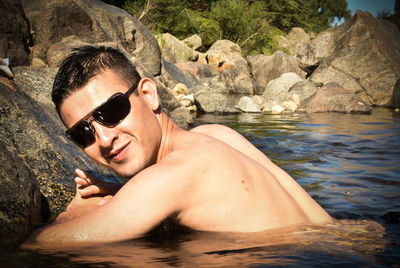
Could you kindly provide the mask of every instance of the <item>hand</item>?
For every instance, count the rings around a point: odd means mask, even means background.
[[[100,195],[104,196],[105,195],[113,195],[123,186],[120,183],[106,182],[87,173],[79,169],[74,170],[78,176],[74,179],[77,185],[77,192],[83,197],[87,197],[95,195],[97,196]]]
[[[80,216],[88,213],[107,203],[113,196],[109,195],[103,196],[99,196],[92,195],[88,197],[84,197],[80,194],[79,190],[79,186],[77,184],[76,190],[76,194],[68,206],[65,212],[60,213],[56,219],[56,223],[59,223],[67,221]]]

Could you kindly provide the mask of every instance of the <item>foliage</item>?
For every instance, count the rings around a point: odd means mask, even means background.
[[[379,18],[388,20],[397,25],[397,26],[400,30],[400,0],[396,0],[394,4],[394,14],[391,14],[390,10],[384,9],[378,12],[377,17]]]
[[[195,0],[191,1],[187,0],[102,0],[123,8],[136,17],[156,34],[168,32],[181,40],[197,33],[203,40],[203,50],[208,49],[217,39],[227,39],[239,44],[245,54],[270,54],[279,49],[276,36],[289,32],[292,27],[301,27],[307,31],[318,32],[329,28],[335,18],[347,18],[351,15],[347,7],[347,0]]]

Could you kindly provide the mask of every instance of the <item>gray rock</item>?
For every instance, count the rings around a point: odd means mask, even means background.
[[[317,86],[313,83],[307,80],[305,81],[300,81],[294,84],[289,90],[289,99],[293,100],[297,98],[297,97],[294,96],[297,95],[298,96],[298,101],[295,101],[300,108],[302,104],[302,103],[313,95],[317,92]]]
[[[319,89],[311,98],[309,98],[303,106],[306,112],[310,113],[321,112],[332,112],[355,113],[370,113],[371,110],[369,106],[360,99],[357,95],[352,92],[345,89],[336,83],[328,83],[328,84]]]
[[[250,73],[247,65],[247,61],[243,58],[242,53],[240,47],[236,44],[228,40],[219,40],[214,43],[206,53],[208,62],[208,64],[213,65],[216,69],[220,71],[220,81],[225,83],[230,89],[231,93],[240,94],[244,94],[253,95],[253,85]]]
[[[21,1],[26,16],[30,23],[33,31],[35,32],[35,46],[39,46],[41,53],[45,53],[50,46],[59,42],[65,37],[75,35],[77,39],[88,43],[111,42],[117,43],[124,47],[130,54],[134,56],[145,66],[148,71],[154,75],[159,75],[161,68],[161,53],[157,41],[150,31],[127,12],[118,8],[104,3],[98,0],[56,0],[52,1],[38,0],[33,1],[27,0]]]
[[[213,78],[218,76],[219,75],[219,71],[213,65],[200,63],[201,62],[181,62],[176,64],[177,69],[178,68],[184,73],[192,75],[198,79],[200,81],[206,81]]]
[[[335,47],[335,38],[333,28],[329,28],[329,29],[321,33],[308,45],[303,46],[299,48],[297,56],[299,59],[299,67],[308,73],[312,73],[319,64],[332,53]]]
[[[249,56],[247,58],[251,71],[252,76],[254,80],[254,86],[255,94],[262,94],[264,91],[266,86],[270,81],[279,77],[283,74],[289,72],[293,72],[297,74],[301,77],[305,77],[305,72],[301,70],[298,66],[298,61],[295,57],[287,55],[280,51],[276,51],[272,56],[261,55]]]
[[[376,19],[370,13],[357,11],[355,15],[339,26],[333,27],[320,34],[300,56],[303,68],[308,70],[312,74],[310,78],[313,82],[325,84],[329,82],[335,82],[359,96],[365,103],[378,106],[389,105],[391,100],[395,84],[400,75],[400,33],[397,26],[385,20]]]
[[[305,32],[302,28],[297,27],[293,27],[290,31],[287,36],[281,36],[278,40],[279,45],[283,48],[287,50],[292,55],[297,55],[299,50],[304,46],[305,46],[309,45],[311,40],[310,35]]]
[[[205,90],[197,92],[194,96],[195,98],[196,105],[199,111],[207,113],[235,113],[239,112],[239,110],[235,108],[232,101],[228,99],[229,98],[225,95],[217,93],[208,92]]]
[[[285,73],[280,76],[280,77],[273,80],[269,82],[263,94],[263,101],[264,103],[273,101],[279,103],[289,99],[289,92],[290,88],[298,82],[303,81],[303,79],[296,74],[294,73]]]
[[[56,67],[60,66],[62,62],[72,51],[72,49],[86,45],[90,44],[82,41],[75,36],[76,35],[72,35],[62,38],[60,42],[53,44],[50,45],[46,55],[47,62],[50,67]]]
[[[196,34],[193,35],[183,40],[183,42],[191,48],[195,50],[201,47],[202,45],[202,41],[201,37]]]
[[[189,61],[196,61],[198,57],[199,52],[195,51],[194,49],[190,47],[183,41],[182,41],[168,33],[166,33],[161,35],[157,36],[158,42],[162,52],[163,57],[168,61],[173,63]]]
[[[166,86],[170,88],[174,88],[176,84],[180,83],[184,84],[188,87],[192,87],[198,85],[199,83],[198,79],[192,73],[188,72],[184,72],[179,69],[176,65],[163,59],[162,60],[162,69],[161,73],[158,77]]]
[[[0,158],[1,162],[0,175],[0,185],[1,189],[0,194],[0,246],[11,245],[16,245],[25,240],[31,233],[35,225],[41,223],[42,219],[41,214],[42,210],[39,185],[36,178],[22,160],[18,156],[16,152],[13,152],[6,148],[5,142],[1,139],[0,144]],[[6,107],[1,106],[0,111],[0,119],[7,113]],[[0,88],[1,92],[4,86],[0,80]]]
[[[238,107],[241,111],[251,113],[260,113],[261,111],[261,110],[258,106],[250,97],[244,96],[239,100],[238,105]]]

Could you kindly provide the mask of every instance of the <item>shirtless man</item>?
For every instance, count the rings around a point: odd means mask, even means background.
[[[204,125],[188,131],[181,129],[161,110],[156,85],[150,78],[141,78],[125,56],[114,49],[102,47],[82,47],[65,60],[56,77],[53,88],[53,100],[60,116],[67,129],[67,137],[76,143],[92,160],[130,180],[119,189],[89,177],[82,170],[77,170],[77,193],[65,212],[59,215],[55,222],[35,234],[34,239],[38,243],[85,241],[107,242],[124,240],[141,236],[168,218],[195,230],[233,232],[256,232],[272,229],[307,224],[318,224],[330,222],[331,218],[288,174],[275,165],[262,153],[237,132],[221,125]]]

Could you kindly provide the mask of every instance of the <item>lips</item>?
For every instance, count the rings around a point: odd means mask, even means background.
[[[112,150],[108,156],[109,161],[120,162],[125,158],[125,156],[128,150],[128,145],[129,147],[130,142],[129,142],[125,144],[124,145],[119,147]]]

